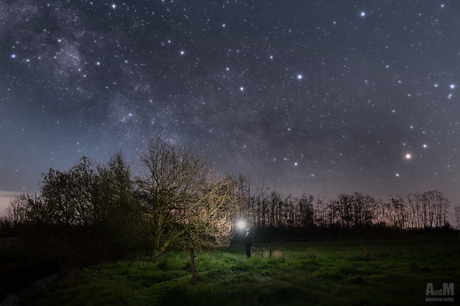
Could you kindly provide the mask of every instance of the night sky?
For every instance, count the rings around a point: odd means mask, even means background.
[[[453,205],[460,202],[460,1],[355,1],[213,0],[71,1],[16,0],[0,2],[0,196],[6,197],[18,192],[38,192],[42,173],[51,168],[67,170],[84,154],[101,161],[120,150],[130,159],[136,160],[136,152],[145,148],[149,139],[160,136],[175,144],[206,153],[220,171],[249,175],[252,181],[265,178],[265,186],[297,197],[303,192],[334,200],[340,193],[360,192],[384,199],[397,193],[404,195],[436,189],[448,197]]]

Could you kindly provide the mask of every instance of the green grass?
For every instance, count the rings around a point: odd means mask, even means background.
[[[197,279],[196,285],[191,283],[190,252],[166,254],[156,263],[138,261],[132,262],[120,262],[71,271],[46,288],[33,291],[22,300],[23,304],[44,305],[339,305],[419,305],[425,303],[426,283],[431,282],[437,290],[446,282],[460,283],[460,243],[457,235],[433,235],[400,240],[344,240],[340,241],[272,243],[273,256],[268,259],[268,244],[255,242],[255,246],[267,249],[264,258],[255,256],[248,260],[240,243],[219,251],[197,253],[196,261]]]

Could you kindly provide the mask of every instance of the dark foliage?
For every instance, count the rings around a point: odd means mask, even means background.
[[[11,233],[16,232],[34,256],[50,258],[60,262],[63,266],[70,268],[119,259],[135,255],[149,256],[156,258],[168,250],[189,248],[204,249],[229,245],[232,234],[232,218],[236,208],[235,182],[229,175],[217,175],[204,157],[189,150],[180,150],[160,138],[150,142],[147,150],[139,155],[141,161],[135,178],[121,153],[113,155],[107,163],[97,163],[90,158],[84,156],[72,167],[67,171],[51,169],[43,177],[40,194],[24,194],[11,201],[4,227]]]
[[[256,230],[256,238],[261,240],[280,239],[299,239],[303,240],[316,239],[339,239],[349,236],[401,236],[405,232],[426,231],[436,229],[452,229],[447,219],[450,202],[441,192],[434,190],[421,193],[413,193],[406,196],[396,195],[391,197],[386,201],[356,192],[352,194],[341,194],[335,199],[328,201],[310,194],[304,194],[299,198],[283,195],[276,191],[268,192],[269,188],[265,188],[263,183],[255,184],[245,177],[240,177],[240,187],[239,191],[244,202],[240,205],[243,209],[238,217],[247,220],[252,228]]]

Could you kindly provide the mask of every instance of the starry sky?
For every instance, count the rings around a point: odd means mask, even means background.
[[[460,1],[322,0],[313,1],[249,0],[158,0],[70,1],[16,0],[0,2],[0,196],[3,200],[19,192],[38,192],[42,173],[51,168],[66,170],[85,154],[102,161],[121,149],[129,159],[136,160],[136,152],[145,148],[149,139],[160,136],[172,143],[206,153],[219,170],[248,175],[254,181],[264,178],[266,187],[297,196],[303,192],[334,199],[341,193],[360,192],[384,199],[397,193],[406,194],[436,189],[444,193],[454,205],[460,203],[460,32]]]

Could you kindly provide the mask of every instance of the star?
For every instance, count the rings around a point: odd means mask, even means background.
[[[451,30],[457,19],[453,9],[442,0],[436,4],[415,6],[409,1],[401,1],[397,8],[377,1],[362,1],[347,8],[343,1],[327,1],[329,5],[318,5],[316,1],[300,1],[271,5],[272,1],[175,1],[94,1],[23,1],[1,1],[0,52],[0,137],[10,145],[1,147],[3,159],[0,168],[0,195],[3,190],[35,192],[40,190],[36,183],[44,169],[50,167],[67,170],[80,156],[73,147],[78,140],[80,149],[97,160],[106,160],[110,152],[122,151],[128,156],[136,150],[144,150],[151,137],[160,136],[177,145],[207,152],[210,160],[217,169],[266,179],[267,185],[295,198],[304,191],[323,195],[328,200],[335,200],[339,190],[362,191],[377,198],[397,193],[405,195],[424,186],[437,186],[451,198],[451,203],[460,203],[460,190],[453,182],[460,172],[460,130],[458,61],[460,53],[454,42],[460,40],[460,33]],[[322,188],[316,188],[309,173],[314,173]],[[22,163],[19,173],[29,174],[9,176]]]

